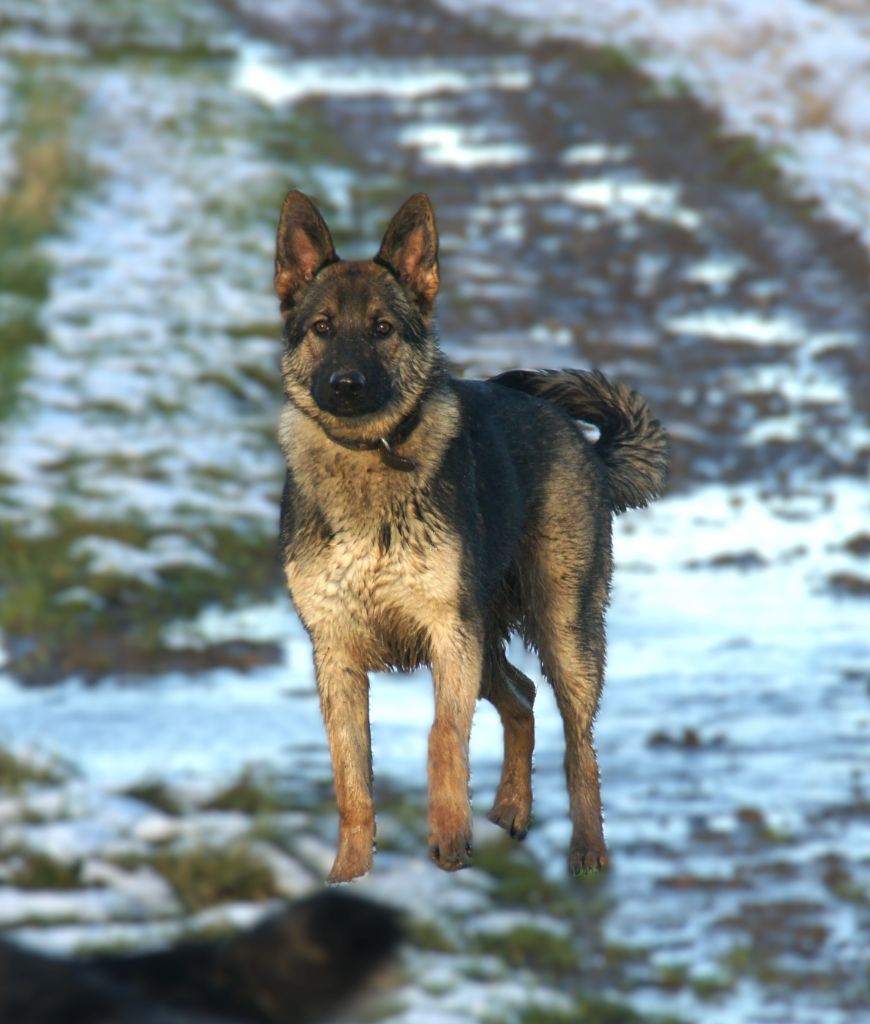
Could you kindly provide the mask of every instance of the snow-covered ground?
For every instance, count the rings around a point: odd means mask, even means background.
[[[857,567],[841,544],[868,513],[864,489],[844,483],[820,501],[808,495],[770,500],[751,488],[705,488],[618,521],[618,572],[610,623],[609,677],[597,733],[613,868],[606,940],[656,949],[664,967],[689,955],[700,974],[715,974],[729,947],[716,925],[724,913],[739,914],[752,889],[750,870],[782,904],[798,899],[828,935],[824,955],[852,970],[860,946],[861,908],[829,903],[811,867],[851,849],[857,885],[870,839],[870,822],[832,813],[866,784],[857,765],[870,733],[866,699],[858,683],[867,665],[866,612],[861,602],[842,601],[828,589],[827,572]],[[152,867],[118,867],[118,859],[181,844],[182,849],[232,846],[256,836],[257,818],[202,808],[210,796],[253,767],[282,779],[298,794],[323,785],[329,770],[306,636],[285,599],[232,612],[213,609],[168,629],[170,642],[193,644],[254,637],[284,644],[283,664],[251,673],[220,668],[195,680],[179,674],[132,683],[106,679],[97,692],[73,681],[34,693],[5,680],[0,688],[0,745],[40,764],[73,764],[76,773],[66,781],[0,800],[4,847],[40,853],[82,868],[80,887],[68,892],[20,892],[0,885],[0,918],[21,940],[60,951],[123,942],[159,944],[182,932],[228,922],[240,926],[269,907],[230,903],[185,916],[165,880]],[[448,877],[427,863],[422,838],[408,846],[408,827],[387,812],[379,817],[381,838],[400,837],[407,854],[381,853],[361,890],[403,906],[417,920],[450,933],[461,916],[463,941],[531,926],[564,936],[565,922],[539,910],[507,910],[494,918],[485,873]],[[462,953],[412,952],[405,961],[417,984],[404,990],[400,1022],[467,1020],[470,1004],[508,1015],[520,1006],[570,1007],[556,990],[536,982],[528,992],[506,979],[499,961]],[[374,762],[379,791],[420,792],[433,704],[428,674],[406,676],[379,674],[371,683]],[[561,725],[550,689],[542,683],[536,707],[536,824],[527,841],[544,875],[559,881],[569,834],[561,758]],[[296,812],[271,819],[290,849],[257,838],[251,855],[269,867],[281,895],[304,893],[329,867],[336,821]],[[471,743],[475,810],[486,809],[500,770],[501,730],[491,707],[478,707]],[[125,788],[156,779],[187,803],[182,817],[170,816],[124,793]],[[705,1013],[707,1022],[758,1020],[756,1003],[745,994]],[[686,917],[670,886],[722,887]],[[813,1002],[795,1021],[846,1022],[850,1019]],[[687,993],[662,997],[646,1006],[693,1014]],[[475,825],[478,850],[485,850],[499,831],[480,817]],[[532,678],[541,680],[534,658],[517,646],[511,656]],[[747,840],[747,820],[777,838]]]
[[[89,96],[89,135],[82,155],[96,175],[92,188],[75,203],[64,234],[44,249],[53,266],[50,293],[39,312],[49,343],[34,349],[18,415],[0,428],[9,482],[0,501],[0,515],[33,536],[52,532],[52,512],[74,494],[81,510],[95,520],[143,518],[160,530],[195,529],[236,518],[271,531],[279,474],[277,461],[260,441],[277,413],[262,382],[274,364],[274,341],[263,328],[242,338],[231,333],[274,320],[273,305],[259,283],[272,251],[269,236],[256,221],[239,220],[232,234],[226,224],[240,193],[253,194],[274,182],[273,172],[230,129],[233,120],[220,112],[221,99],[200,81],[189,85],[158,71],[131,76],[108,68],[79,77]],[[138,553],[138,559],[96,537],[88,539],[81,552],[105,566],[126,566],[131,573],[202,558],[205,553],[176,536],[173,550]],[[182,131],[183,122],[212,118],[216,141],[203,145],[201,133]],[[229,278],[220,273],[221,254],[231,248],[234,271]]]
[[[654,76],[666,82],[684,82],[694,94],[720,112],[729,131],[751,135],[772,152],[800,192],[817,198],[826,212],[870,244],[870,6],[863,0],[607,0],[583,4],[573,0],[480,0],[476,7],[521,19],[532,36],[577,39],[621,48]],[[439,0],[445,7],[463,14],[470,10],[465,0]]]
[[[356,54],[306,53],[226,27],[210,4],[189,4],[186,15],[215,45],[181,55],[170,8],[112,2],[145,52],[87,56],[89,4],[29,1],[21,9],[33,24],[0,37],[0,104],[16,90],[15,54],[50,53],[52,69],[84,94],[74,137],[92,177],[70,205],[61,234],[42,245],[52,272],[16,415],[0,425],[0,523],[12,538],[50,537],[60,513],[82,520],[68,551],[86,577],[131,576],[165,600],[164,647],[189,649],[236,641],[278,644],[280,664],[200,672],[107,673],[96,689],[74,678],[31,690],[0,670],[0,747],[27,759],[61,758],[71,774],[1,797],[0,923],[28,942],[63,950],[116,942],[154,943],[223,918],[241,926],[263,909],[233,902],[188,915],[157,868],[118,862],[169,847],[248,843],[286,896],[318,884],[329,864],[336,827],[332,808],[279,815],[283,844],[259,834],[256,816],[206,807],[214,793],[254,765],[299,795],[327,793],[330,773],[306,635],[283,594],[244,598],[233,611],[213,605],[182,621],[161,575],[169,568],[243,577],[210,534],[273,535],[281,469],[273,434],[278,321],[269,286],[273,222],[283,188],[300,184],[331,204],[330,221],[354,247],[374,246],[384,208],[424,183],[440,196],[447,354],[473,375],[519,363],[560,364],[598,358],[665,402],[681,475],[673,495],[617,522],[617,572],[609,624],[609,679],[597,732],[613,869],[595,891],[561,881],[568,834],[560,720],[546,684],[537,699],[536,827],[508,860],[561,887],[565,916],[495,904],[486,870],[447,877],[426,862],[422,789],[432,698],[428,673],[376,676],[371,695],[376,780],[417,803],[413,825],[392,808],[378,821],[384,847],[363,887],[454,933],[460,946],[534,923],[561,940],[579,939],[585,982],[613,946],[637,943],[643,964],[616,972],[632,1005],[722,1023],[847,1024],[866,912],[868,819],[866,815],[868,492],[854,472],[870,443],[847,368],[862,368],[861,302],[827,263],[812,279],[720,228],[737,207],[716,204],[676,172],[650,171],[628,115],[612,135],[570,106],[551,136],[535,129],[574,95],[555,89],[563,69],[522,48],[528,31],[624,47],[661,79],[683,79],[738,131],[751,131],[841,221],[868,234],[868,11],[863,3],[642,2],[534,5],[523,0],[487,0],[471,13],[508,12],[526,21],[500,50],[408,58],[401,38],[383,44],[373,4],[353,11],[361,37],[371,23],[377,43],[362,69]],[[564,995],[502,959],[416,950],[397,1023],[506,1019],[534,998],[564,1008]],[[727,959],[770,949],[746,922],[794,903],[821,938],[810,959],[790,947],[781,988]],[[482,704],[475,719],[472,753],[475,811],[484,812],[497,780],[502,739],[494,710]],[[9,880],[34,851],[81,868],[80,885],[68,891],[23,890]],[[748,227],[798,239],[808,265],[825,261],[811,230],[756,196]],[[124,791],[148,781],[163,783],[184,805],[176,817]],[[14,123],[0,129],[0,190],[14,166]],[[790,993],[809,964],[824,972],[828,990]],[[714,979],[726,987],[717,1005],[700,1004],[691,982]],[[676,964],[690,978],[678,994],[657,980]],[[148,541],[117,540],[113,526],[138,522]],[[57,594],[60,604],[100,605],[96,592]],[[343,7],[299,5],[317,23]],[[479,853],[495,842],[492,826],[477,822]],[[599,908],[595,936],[581,932],[587,906]],[[511,655],[536,679],[535,659],[517,646]]]

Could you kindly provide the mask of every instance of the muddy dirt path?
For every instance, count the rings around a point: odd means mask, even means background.
[[[870,391],[866,342],[870,330],[865,253],[844,235],[809,221],[806,207],[788,199],[769,160],[748,141],[722,137],[714,118],[691,101],[634,74],[619,53],[550,42],[526,45],[508,28],[488,32],[482,16],[474,26],[435,7],[416,5],[413,11],[373,4],[362,19],[338,19],[331,4],[318,16],[271,20],[266,13],[245,23],[286,47],[288,80],[297,75],[300,59],[317,83],[299,105],[318,119],[356,173],[342,199],[332,190],[319,197],[346,218],[349,234],[371,234],[394,200],[389,183],[413,182],[433,192],[441,224],[445,283],[440,312],[445,345],[470,373],[486,373],[518,358],[541,364],[575,357],[626,377],[649,393],[676,438],[675,482],[785,476],[810,480],[837,472],[867,473],[868,439],[850,445],[848,430],[866,425]],[[396,85],[403,76],[425,73],[428,64],[470,74],[470,81],[420,98]],[[377,182],[389,198],[372,208],[371,183]]]

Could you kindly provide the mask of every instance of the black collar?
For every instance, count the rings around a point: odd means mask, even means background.
[[[398,455],[394,450],[395,446],[406,441],[421,420],[421,402],[388,434],[373,441],[344,439],[334,435],[321,424],[321,428],[330,440],[347,449],[359,451],[377,451],[383,463],[390,468],[405,472],[411,472],[418,468],[417,461]]]

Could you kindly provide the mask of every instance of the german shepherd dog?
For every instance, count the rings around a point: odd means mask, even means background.
[[[452,871],[470,864],[469,738],[476,701],[482,696],[495,705],[504,727],[504,763],[490,819],[520,839],[530,824],[534,684],[505,658],[505,641],[515,631],[539,656],[563,717],[572,833],[567,865],[573,875],[606,864],[598,773],[592,730],[602,684],[605,653],[604,616],[611,579],[611,513],[644,505],[663,490],[667,469],[667,437],[640,396],[594,372],[513,370],[486,381],[451,378],[436,339],[433,308],[439,285],[438,241],[433,210],[426,194],[413,195],[394,216],[373,261],[341,261],[326,224],[308,197],[292,190],[285,198],[278,228],[275,283],[284,319],[283,386],[286,399],[278,433],[288,469],[282,504],[281,544],[284,570],[293,602],[312,640],[317,683],[332,761],[340,822],[338,852],[328,880],[341,883],[371,868],[375,833],[369,715],[369,670],[432,667],[435,714],[428,745],[429,849],[435,864]],[[576,420],[598,427],[598,442],[588,442]]]
[[[10,1024],[299,1024],[333,1019],[334,1011],[359,992],[394,955],[405,931],[397,912],[387,906],[334,890],[299,899],[247,931],[216,940],[183,942],[168,950],[102,954],[85,958],[58,958],[47,956],[0,938],[0,1021]]]

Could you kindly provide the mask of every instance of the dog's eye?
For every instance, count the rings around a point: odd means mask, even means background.
[[[381,336],[386,336],[390,334],[393,329],[393,325],[388,321],[384,319],[378,319],[375,324],[375,332]]]
[[[324,318],[320,318],[312,323],[312,330],[319,335],[325,335],[329,333],[330,329],[330,322]]]

